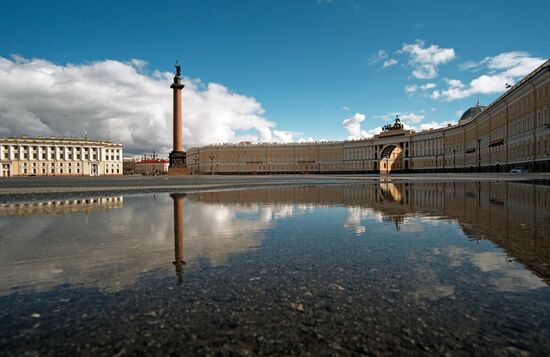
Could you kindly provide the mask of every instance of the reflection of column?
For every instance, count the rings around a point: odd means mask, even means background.
[[[183,265],[185,265],[184,256],[183,233],[183,202],[184,194],[172,194],[171,197],[173,198],[174,206],[174,244],[175,259],[173,263],[175,265],[176,275],[177,275],[179,284],[182,285],[183,281]]]

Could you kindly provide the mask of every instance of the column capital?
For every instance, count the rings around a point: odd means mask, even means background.
[[[175,76],[174,78],[174,82],[171,84],[170,88],[175,89],[183,89],[185,87],[184,84],[181,83],[181,78],[179,76]]]

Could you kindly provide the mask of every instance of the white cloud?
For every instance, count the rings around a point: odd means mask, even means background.
[[[347,106],[343,106],[342,109],[342,110],[346,111],[349,111],[351,109]]]
[[[369,136],[367,132],[361,129],[361,124],[366,118],[365,114],[357,113],[351,117],[344,120],[342,124],[349,134],[347,138],[349,140],[355,140]]]
[[[389,57],[385,51],[381,49],[377,53],[370,56],[369,59],[369,65],[375,65],[382,61],[386,60]]]
[[[398,116],[403,125],[405,130],[413,130],[417,132],[432,129],[436,129],[446,127],[450,124],[453,125],[457,123],[454,121],[445,121],[439,122],[433,121],[424,123],[423,121],[425,118],[425,110],[421,110],[420,114],[413,112],[397,112],[389,113],[382,115],[374,116],[374,118],[388,121],[391,120],[392,122]],[[372,135],[377,134],[381,131],[381,127],[368,131],[367,133],[372,136]],[[431,111],[434,112],[437,108],[432,108]]]
[[[494,57],[487,57],[482,62],[487,64],[487,68],[495,70],[500,70],[505,71],[501,74],[508,77],[521,77],[525,76],[546,61],[541,58],[533,57],[527,52],[517,51],[500,54]]]
[[[307,138],[308,139],[304,138],[300,138],[296,141],[299,143],[310,143],[315,142],[315,139],[311,137]],[[322,139],[321,141],[323,141]]]
[[[455,53],[453,48],[441,48],[435,44],[428,47],[424,47],[424,41],[418,40],[413,43],[403,45],[399,53],[405,53],[409,55],[409,63],[413,68],[413,76],[420,79],[431,79],[438,76],[437,67],[440,65],[447,63],[455,58]]]
[[[432,79],[436,77],[437,77],[437,70],[435,66],[431,64],[425,64],[417,67],[413,70],[413,76],[414,76],[419,79]]]
[[[422,91],[426,91],[432,89],[436,87],[436,84],[434,83],[427,83],[425,84],[420,86],[420,88]]]
[[[398,115],[401,122],[406,123],[413,124],[421,122],[425,117],[423,114],[419,114],[412,112],[394,112],[390,113],[387,113],[383,115],[374,116],[376,117],[374,118],[381,119],[388,121],[390,120],[393,121]]]
[[[463,63],[459,64],[459,69],[463,71],[475,69],[479,67],[479,63],[478,63],[474,61],[470,60]]]
[[[453,121],[445,121],[441,122],[431,121],[433,122],[424,123],[420,124],[416,129],[416,131],[422,131],[431,129],[435,129],[447,127],[449,124],[453,125],[457,123]]]
[[[397,64],[398,62],[397,60],[390,58],[386,51],[381,49],[377,53],[370,56],[369,59],[369,65],[376,65],[382,62],[382,68],[386,68]]]
[[[448,86],[446,90],[432,92],[431,98],[436,99],[441,97],[448,100],[457,100],[477,94],[488,94],[501,93],[506,90],[506,84],[512,84],[527,75],[543,63],[545,60],[538,57],[533,57],[527,52],[516,51],[503,53],[493,57],[487,57],[479,63],[475,63],[470,60],[461,66],[465,69],[484,69],[489,72],[480,76],[472,80],[468,87],[458,80],[447,80]]]
[[[436,112],[437,110],[437,108],[433,107],[431,108],[431,112]]]
[[[404,88],[406,93],[409,94],[415,93],[419,87],[415,84],[412,85],[408,85]]]
[[[257,129],[258,136],[250,135],[249,140],[247,141],[260,142],[275,142],[286,143],[293,142],[293,133],[286,131],[272,130],[268,127],[267,127]]]
[[[385,68],[395,65],[399,62],[398,61],[394,59],[389,59],[383,62],[383,66],[381,67]]]
[[[123,143],[127,153],[152,152],[168,153],[171,149],[172,133],[172,95],[170,87],[173,74],[159,71],[147,73],[145,61],[133,60],[126,62],[107,60],[81,64],[58,65],[43,59],[28,60],[20,57],[9,59],[0,57],[0,135],[39,135],[82,136],[85,131],[89,137],[104,139],[110,137],[113,141]],[[292,132],[274,130],[275,123],[265,118],[263,106],[254,98],[237,94],[220,84],[213,83],[203,84],[200,80],[184,78],[183,103],[183,138],[185,147],[220,142],[236,142],[244,140],[292,142]]]
[[[409,112],[411,113],[402,113],[398,114],[401,121],[405,123],[418,123],[422,121],[425,117],[423,114],[417,114],[413,112]]]

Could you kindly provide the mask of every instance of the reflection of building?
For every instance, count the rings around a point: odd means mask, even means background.
[[[508,171],[515,166],[522,166],[542,171],[550,171],[550,63],[550,59],[487,107],[476,106],[466,111],[457,125],[417,133],[394,126],[371,139],[355,141],[291,144],[253,144],[248,143],[206,146],[188,149],[187,162],[193,173],[206,174],[354,173],[404,171]]]
[[[174,264],[179,284],[182,285],[183,283],[183,265],[185,265],[184,256],[183,226],[183,206],[184,194],[172,194],[171,196],[173,200],[174,208],[174,246],[175,258],[173,264]]]
[[[87,176],[122,175],[122,145],[113,143],[109,141],[97,141],[77,138],[35,137],[35,138],[24,136],[18,137],[0,139],[0,177],[21,176]]]
[[[33,202],[9,204],[0,205],[0,216],[6,215],[9,216],[24,216],[48,214],[63,214],[89,212],[108,210],[123,207],[123,196],[117,197],[92,198],[78,199],[55,200],[42,202]]]
[[[402,230],[407,218],[417,213],[429,219],[430,216],[457,219],[465,234],[475,239],[488,239],[505,249],[508,254],[522,262],[550,283],[550,211],[550,186],[546,186],[504,182],[500,183],[483,182],[405,183],[391,183],[383,181],[379,184],[370,184],[339,186],[301,187],[282,187],[270,189],[262,189],[195,193],[187,196],[191,200],[206,202],[226,202],[244,206],[261,203],[309,204],[318,205],[334,204],[348,206],[356,217],[344,223],[359,233],[364,232],[365,228],[360,221],[361,214],[373,216],[378,212],[377,216],[380,220],[393,222]]]

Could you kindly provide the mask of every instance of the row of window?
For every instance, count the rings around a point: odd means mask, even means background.
[[[53,160],[57,159],[64,160],[88,160],[96,160],[100,154],[100,148],[85,148],[71,147],[65,148],[47,147],[23,146],[11,146],[11,155],[10,153],[10,145],[3,145],[1,148],[2,154],[2,158],[7,160],[11,158],[16,159],[34,159]],[[105,160],[118,161],[120,160],[120,150],[116,149],[106,149]]]
[[[70,174],[74,173],[79,174],[81,173],[81,164],[76,162],[74,166],[73,163],[60,163],[57,165],[54,163],[41,163],[41,165],[37,165],[34,161],[32,164],[27,164],[26,162],[22,164],[23,174],[35,174],[40,173],[45,174],[49,173],[53,174],[56,173],[56,165],[59,174],[67,173]],[[119,165],[113,165],[106,165],[105,173],[118,174],[120,173],[120,169]]]

